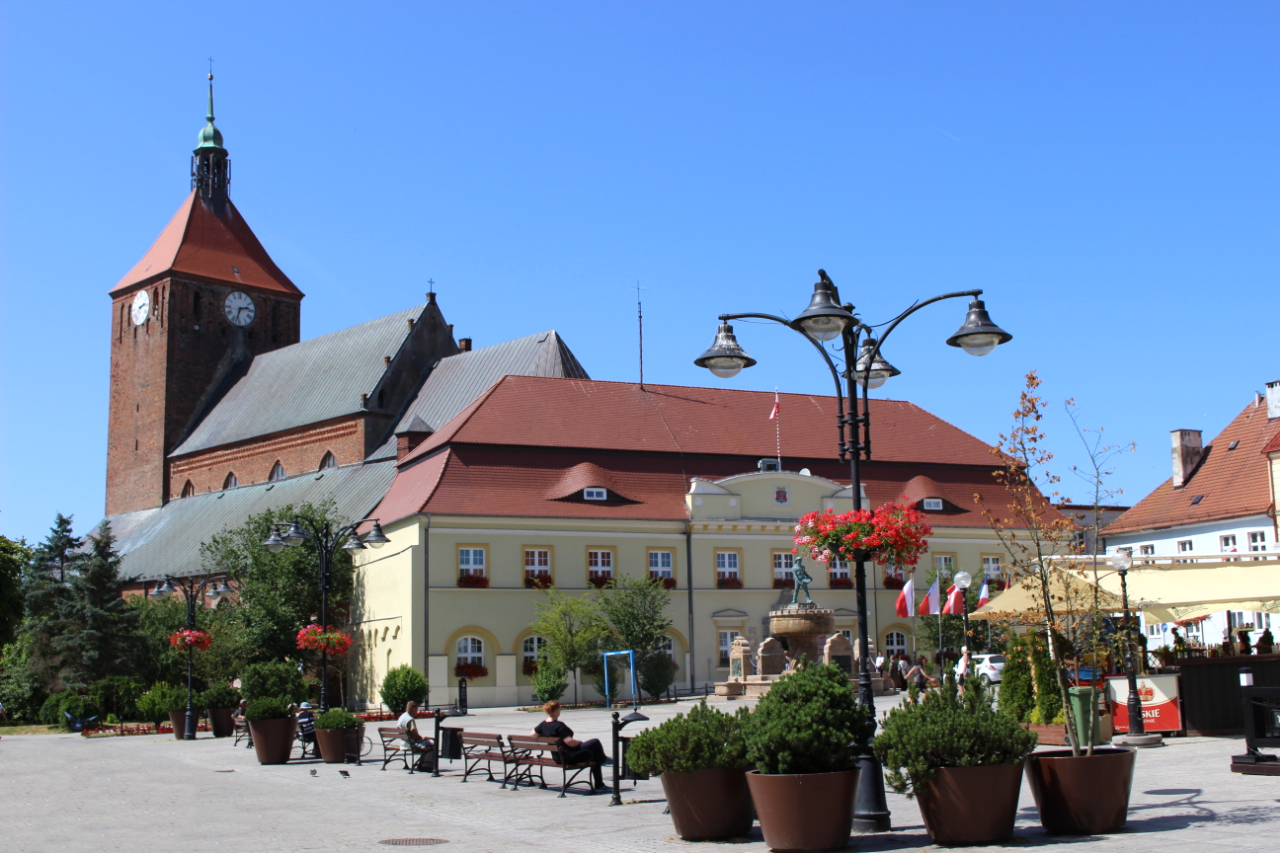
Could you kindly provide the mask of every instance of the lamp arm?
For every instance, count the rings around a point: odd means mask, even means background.
[[[791,322],[784,318],[773,315],[757,313],[742,313],[738,314],[721,314],[718,319],[723,323],[739,319],[762,319],[780,324],[796,331],[812,344],[822,356],[832,375],[837,401],[838,428],[839,438],[838,445],[841,449],[841,460],[843,461],[846,446],[844,427],[847,422],[845,415],[844,396],[840,381],[840,374],[829,354],[821,344],[802,331],[791,326]],[[854,406],[854,400],[850,398],[850,411]]]

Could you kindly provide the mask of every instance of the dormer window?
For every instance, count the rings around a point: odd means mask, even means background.
[[[608,499],[608,494],[607,489],[595,487],[588,487],[583,490],[583,496],[585,500],[598,501],[604,501]]]
[[[286,473],[281,463],[278,460],[274,465],[269,475],[269,481],[276,481],[284,479],[286,477]]]
[[[766,458],[758,461],[757,467],[759,472],[777,472],[781,471],[781,466],[780,461],[776,458]]]
[[[926,511],[941,511],[943,508],[943,502],[941,498],[925,498],[923,501],[923,509]]]

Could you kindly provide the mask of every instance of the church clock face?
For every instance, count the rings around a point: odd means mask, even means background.
[[[234,325],[243,327],[249,325],[255,317],[255,306],[253,300],[245,293],[236,291],[226,297],[224,304],[224,311],[227,318]]]
[[[150,305],[150,298],[147,290],[141,290],[135,296],[131,310],[131,318],[133,323],[140,326],[147,321],[149,315]]]

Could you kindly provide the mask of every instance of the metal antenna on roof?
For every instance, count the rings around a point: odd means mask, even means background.
[[[642,288],[637,280],[636,286],[639,333],[639,388],[644,389],[643,368],[643,325],[642,304],[640,294]]]

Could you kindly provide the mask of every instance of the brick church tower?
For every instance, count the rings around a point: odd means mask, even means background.
[[[208,116],[192,158],[190,194],[146,254],[111,291],[111,363],[106,515],[162,506],[171,496],[166,459],[226,387],[245,371],[253,356],[299,342],[301,292],[273,262],[229,197],[229,157],[214,121],[212,78],[210,74]]]

